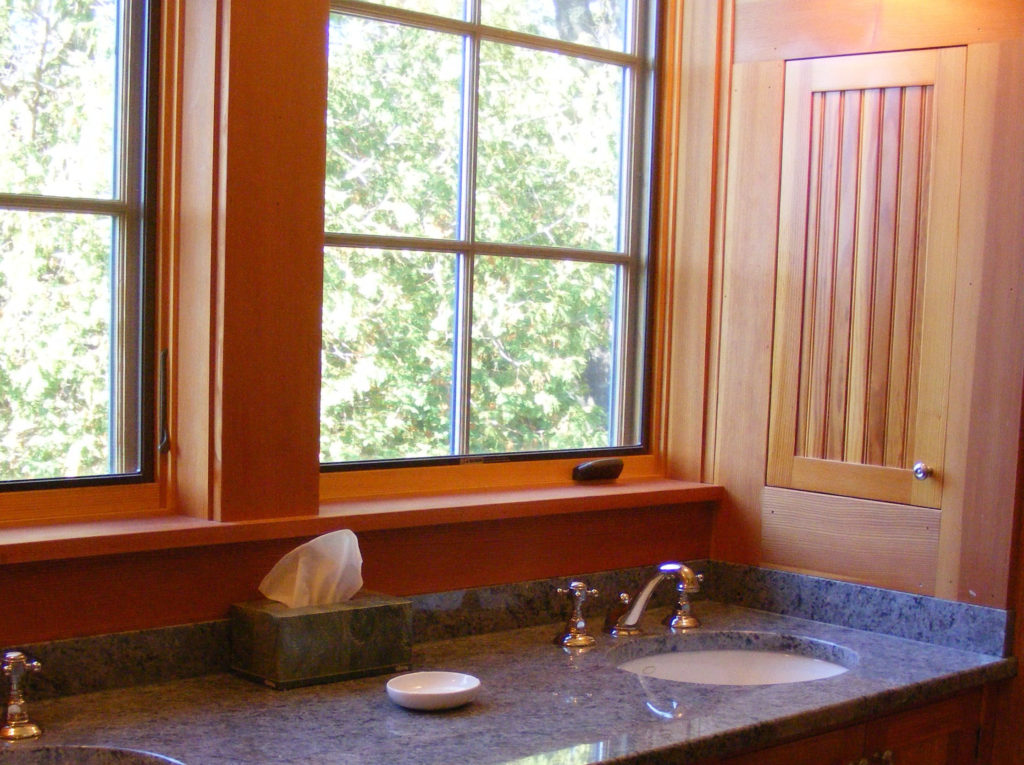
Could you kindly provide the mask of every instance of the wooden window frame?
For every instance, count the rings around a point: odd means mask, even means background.
[[[648,366],[645,353],[649,286],[649,214],[653,193],[649,180],[654,134],[651,97],[655,89],[653,78],[658,58],[652,38],[657,25],[647,4],[629,0],[626,52],[613,48],[594,47],[487,25],[483,20],[480,0],[467,6],[467,20],[428,15],[374,3],[348,0],[331,0],[331,15],[422,29],[462,39],[466,49],[466,94],[460,119],[464,136],[458,171],[462,179],[458,217],[462,229],[445,240],[408,235],[385,235],[325,230],[325,253],[331,249],[420,251],[449,255],[456,264],[457,281],[453,293],[456,321],[453,354],[451,440],[448,451],[419,458],[398,457],[321,463],[323,472],[413,467],[416,463],[455,464],[459,462],[536,460],[574,454],[580,459],[645,452]],[[480,121],[481,51],[486,44],[499,44],[519,50],[535,51],[621,68],[629,86],[620,117],[623,161],[619,224],[622,246],[605,251],[567,245],[539,246],[481,239],[476,235],[475,212],[478,190],[475,168],[479,154],[476,139]],[[475,288],[473,275],[480,256],[553,260],[616,266],[621,274],[613,295],[619,317],[613,328],[612,414],[608,445],[555,449],[540,448],[524,453],[477,453],[470,451],[472,307]]]
[[[663,146],[653,180],[656,191],[653,246],[660,254],[654,274],[650,454],[626,456],[623,478],[603,487],[576,487],[567,476],[578,458],[521,463],[477,464],[321,475],[319,468],[319,291],[323,234],[323,119],[314,105],[326,97],[326,2],[314,7],[283,0],[262,4],[259,14],[233,11],[231,0],[165,0],[161,20],[159,276],[159,343],[170,350],[168,403],[171,449],[158,460],[156,482],[137,486],[7,494],[0,507],[0,561],[172,547],[246,538],[276,538],[338,527],[381,528],[680,503],[712,501],[721,489],[700,484],[703,420],[704,363],[707,332],[707,296],[722,4],[664,4],[659,25],[665,48],[657,131]],[[676,225],[684,202],[702,188],[705,224],[684,229]],[[297,266],[281,271],[281,252],[294,256]],[[322,71],[323,77],[295,78],[299,72]],[[701,142],[686,142],[686,134],[705,136]]]

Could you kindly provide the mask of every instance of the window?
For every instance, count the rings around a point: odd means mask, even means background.
[[[103,482],[144,479],[151,470],[151,432],[144,360],[149,353],[150,281],[145,163],[149,71],[146,61],[149,6],[139,0],[10,0],[0,16],[0,168],[0,487],[9,488]]]
[[[386,4],[335,1],[331,8],[329,39],[320,459],[331,467],[406,460],[453,461],[499,455],[638,450],[642,446],[646,304],[651,70],[649,3],[626,0],[398,0]]]

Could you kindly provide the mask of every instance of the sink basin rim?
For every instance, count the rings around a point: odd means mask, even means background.
[[[761,685],[805,682],[845,673],[857,665],[859,657],[855,651],[839,644],[820,639],[789,633],[735,630],[695,630],[682,633],[639,638],[616,646],[612,650],[611,658],[616,667],[642,678],[652,677],[671,682],[683,682],[718,685]],[[639,670],[639,665],[632,668],[623,666],[641,659],[699,652],[715,652],[708,655],[709,667],[713,667],[713,661],[722,657],[723,652],[731,651],[772,654],[763,658],[771,666],[795,664],[791,659],[812,659],[840,667],[839,672],[819,665],[819,673],[804,677],[804,671],[816,672],[815,667],[797,665],[794,671],[801,673],[793,679],[771,679],[764,682],[732,682],[709,679],[695,679],[689,668],[672,669],[672,658],[659,658],[655,665],[657,674],[649,674]],[[713,669],[709,669],[709,677],[714,677]],[[665,676],[665,671],[674,676]]]
[[[0,747],[0,765],[6,761],[14,765],[31,765],[35,763],[42,765],[60,765],[84,762],[88,765],[103,765],[107,763],[111,765],[185,765],[181,761],[162,754],[129,747],[75,744],[51,744],[32,741],[30,742],[16,742]]]

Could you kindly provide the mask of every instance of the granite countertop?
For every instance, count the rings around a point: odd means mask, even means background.
[[[116,690],[101,691],[32,703],[29,710],[45,731],[39,744],[89,744],[142,749],[174,757],[190,765],[226,763],[390,764],[515,763],[522,765],[571,765],[602,762],[686,763],[755,748],[934,700],[1015,673],[1015,660],[992,656],[702,600],[693,606],[705,632],[734,630],[779,632],[832,642],[857,653],[857,664],[846,673],[827,679],[773,686],[705,686],[641,678],[614,666],[628,651],[604,635],[589,652],[570,654],[552,643],[556,626],[534,627],[419,644],[413,648],[413,669],[451,669],[479,676],[483,687],[476,701],[460,709],[441,712],[412,712],[393,705],[384,691],[385,675],[278,692],[226,673]],[[651,633],[664,631],[654,621]]]

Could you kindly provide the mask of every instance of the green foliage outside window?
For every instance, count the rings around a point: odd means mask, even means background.
[[[0,203],[0,481],[104,474],[110,471],[111,254],[114,238],[113,218],[108,215],[21,209]],[[6,0],[0,8],[0,135],[0,195],[48,195],[110,199],[113,193],[117,4],[114,0]]]
[[[586,255],[624,252],[630,234],[621,230],[626,120],[631,84],[622,64],[484,39],[479,45],[478,95],[468,98],[464,77],[471,52],[469,39],[442,26],[434,30],[332,13],[330,30],[325,228],[348,239],[325,247],[320,459],[325,462],[594,448],[614,445],[614,371],[618,350],[615,320],[628,265]],[[484,23],[619,51],[624,46],[625,4],[622,0],[484,0]],[[468,435],[461,445],[455,432],[459,310],[470,310]],[[426,12],[460,12],[434,0],[393,0],[384,4]],[[479,250],[467,258],[459,242],[516,246],[515,254]],[[459,301],[459,276],[470,281],[471,302]],[[553,257],[543,248],[571,248],[577,255]],[[442,240],[424,252],[416,239]],[[476,103],[475,119],[466,121],[466,107]],[[374,244],[378,237],[389,238],[389,247]]]

